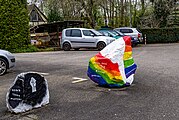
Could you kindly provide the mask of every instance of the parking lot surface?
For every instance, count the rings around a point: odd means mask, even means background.
[[[89,59],[100,51],[94,50],[66,51],[30,53],[23,53],[15,54],[16,60],[17,62],[15,67],[3,76],[0,76],[0,120],[32,120],[36,119],[39,120],[179,120],[179,76],[178,72],[179,66],[179,43],[173,44],[159,44],[141,45],[133,48],[133,57],[135,62],[138,66],[132,86],[125,88],[107,88],[99,87],[88,78],[86,74]],[[32,110],[28,112],[19,114],[12,114],[7,111],[6,102],[6,93],[17,75],[22,72],[27,72],[29,71],[33,71],[37,72],[48,73],[45,77],[48,81],[50,96],[50,103],[46,106],[40,107],[42,108]],[[76,83],[71,83],[75,80],[74,77],[88,79],[87,81]]]

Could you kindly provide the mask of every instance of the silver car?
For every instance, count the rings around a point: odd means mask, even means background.
[[[142,34],[139,29],[135,28],[127,27],[119,27],[121,28],[117,28],[113,29],[123,33],[124,34],[132,37],[139,40],[139,42],[143,42],[143,39]]]
[[[101,50],[106,46],[115,40],[115,38],[107,37],[103,35],[99,32],[93,29],[81,28],[67,28],[62,31],[61,48],[66,51],[71,49],[72,48],[76,50],[79,50],[81,48],[98,48],[96,49]]]
[[[10,51],[2,50],[0,48],[0,76],[6,73],[7,71],[7,69],[9,69],[15,66],[15,57],[11,54],[13,53],[8,52]]]

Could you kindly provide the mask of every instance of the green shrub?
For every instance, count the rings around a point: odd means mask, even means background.
[[[24,47],[18,48],[11,50],[11,52],[15,53],[19,53],[32,52],[36,52],[40,51],[37,47],[32,45],[29,45]]]
[[[29,36],[29,19],[27,10],[26,5],[26,0],[0,0],[0,27],[1,25],[0,32],[0,49],[5,49],[11,51],[12,51],[18,48],[18,49],[26,47],[30,43]]]
[[[156,29],[150,28],[152,29],[141,29],[142,35],[143,33],[143,37],[144,39],[146,35],[146,42],[149,43],[171,43],[179,41],[179,28],[160,28],[158,29],[154,28]]]
[[[58,50],[60,49],[51,47],[47,48],[39,48],[33,45],[29,45],[24,47],[18,48],[11,50],[12,53],[21,53],[34,52],[41,52],[54,51]]]

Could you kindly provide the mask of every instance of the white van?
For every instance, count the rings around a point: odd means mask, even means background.
[[[130,36],[139,40],[139,42],[143,42],[143,39],[142,34],[139,29],[135,28],[126,27],[123,27],[119,28],[115,28],[114,30],[121,32],[126,35]]]
[[[71,48],[77,50],[79,50],[81,48],[98,48],[96,49],[101,50],[106,46],[115,40],[115,38],[108,37],[104,36],[99,32],[93,29],[79,28],[66,28],[68,29],[64,29],[62,32],[61,44],[61,48],[66,51],[70,50]]]

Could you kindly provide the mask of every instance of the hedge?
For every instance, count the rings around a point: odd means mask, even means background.
[[[143,35],[143,38],[144,40],[146,35],[146,43],[169,43],[178,42],[179,40],[179,28],[161,28],[157,29],[155,28],[152,28],[148,29],[141,29],[141,31]]]
[[[0,0],[0,28],[0,49],[5,49],[10,51],[14,51],[15,49],[27,47],[30,42],[29,37],[29,21],[28,12],[26,6],[26,0]]]

